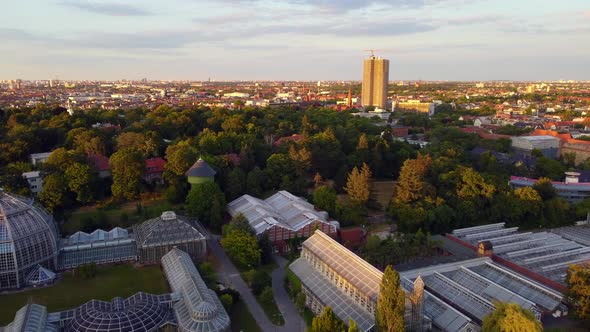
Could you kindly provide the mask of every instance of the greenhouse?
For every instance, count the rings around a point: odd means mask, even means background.
[[[46,269],[53,270],[57,269],[58,245],[58,236],[56,226],[52,217],[40,207],[35,204],[33,200],[4,192],[0,189],[0,290],[5,289],[21,288],[25,286],[27,277],[40,265]]]
[[[139,257],[139,261],[144,264],[155,264],[159,263],[161,258],[173,248],[177,248],[187,252],[193,259],[199,259],[206,255],[207,250],[206,243],[206,238],[203,231],[200,231],[201,227],[196,220],[191,220],[182,216],[177,216],[173,211],[168,211],[163,213],[160,217],[154,218],[134,227],[134,231],[137,247],[137,253]]]
[[[161,261],[164,272],[173,293],[157,295],[140,292],[126,299],[117,297],[109,301],[91,300],[78,307],[63,311],[48,313],[45,306],[34,304],[29,304],[21,308],[16,314],[13,322],[4,327],[0,327],[0,331],[90,331],[94,332],[107,331],[170,331],[203,332],[228,332],[230,328],[230,319],[215,292],[207,287],[196,268],[191,258],[187,253],[175,248],[165,255]]]
[[[173,249],[162,258],[162,265],[166,276],[171,288],[176,294],[180,295],[181,300],[177,302],[173,305],[173,309],[176,319],[179,331],[198,331],[206,332],[229,331],[230,327],[230,319],[215,292],[207,287],[188,254],[178,249]]]
[[[78,232],[61,241],[59,259],[59,263],[60,269],[68,269],[91,263],[100,264],[114,263],[128,261],[133,261],[137,259],[137,252],[135,240],[129,236],[127,230],[117,227],[108,232],[103,230],[97,230],[89,234],[84,232]]]
[[[110,302],[96,300],[92,300],[75,309],[59,313],[61,325],[66,324],[64,330],[67,331],[93,331],[97,332],[104,331],[155,331],[171,323],[168,309],[172,300],[170,294],[162,295],[154,295],[140,292],[126,299],[115,298]]]

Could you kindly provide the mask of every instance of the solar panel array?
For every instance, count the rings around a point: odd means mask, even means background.
[[[573,264],[590,261],[590,247],[583,244],[586,239],[590,242],[590,227],[585,226],[556,229],[550,232],[518,232],[517,228],[506,228],[504,223],[453,230],[452,235],[475,246],[480,242],[485,241],[491,242],[493,246],[493,253],[505,259],[536,273],[559,283],[563,284],[569,264]]]

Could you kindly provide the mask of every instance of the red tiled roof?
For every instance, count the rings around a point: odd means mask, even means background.
[[[484,139],[497,140],[503,138],[511,138],[511,136],[510,135],[494,134],[485,133],[481,132],[480,134],[479,132],[479,136]]]
[[[461,131],[465,133],[486,133],[489,131],[485,129],[480,127],[475,127],[471,126],[469,127],[460,128]]]
[[[96,170],[100,172],[102,171],[106,171],[110,170],[109,162],[109,158],[103,155],[95,154],[89,154],[87,157],[89,162]]]
[[[167,162],[163,159],[159,157],[155,158],[146,159],[145,163],[146,167],[145,173],[148,174],[157,173],[161,173],[164,171],[164,167],[166,163]]]
[[[556,131],[550,130],[539,129],[535,129],[534,131],[530,133],[530,136],[552,136],[560,139],[562,142],[571,139],[571,135],[568,133],[561,134]]]
[[[296,143],[300,141],[302,138],[302,136],[298,134],[292,134],[294,135],[282,137],[280,138],[276,141],[274,143],[275,146],[278,146],[284,143],[284,142],[291,141]]]
[[[565,140],[565,143],[581,145],[590,145],[590,141],[581,140],[570,138]]]
[[[234,166],[239,166],[241,159],[239,155],[235,153],[231,153],[223,156],[226,161]]]

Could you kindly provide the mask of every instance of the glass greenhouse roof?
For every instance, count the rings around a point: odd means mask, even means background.
[[[167,245],[171,245],[189,242],[202,239],[205,239],[205,237],[188,218],[177,215],[170,211],[166,211],[161,217],[154,218],[146,221],[141,224],[134,227],[134,231],[138,248],[142,248]]]
[[[162,258],[162,265],[171,288],[176,293],[180,295],[181,300],[175,303],[173,307],[180,330],[189,331],[201,331],[205,332],[226,331],[230,325],[230,321],[229,317],[214,291],[210,290],[206,285],[197,270],[189,255],[185,252],[175,248],[173,249]]]
[[[126,299],[119,298],[115,298],[110,302],[96,300],[92,300],[75,309],[61,313],[60,318],[71,319],[66,329],[76,331],[150,331],[155,330],[168,322],[169,317],[167,308],[170,297],[154,295],[140,292]]]
[[[227,207],[228,212],[233,216],[239,214],[243,214],[257,234],[262,234],[268,229],[276,225],[292,231],[297,231],[315,221],[328,222],[328,214],[325,212],[316,211],[313,205],[308,202],[304,199],[296,196],[286,191],[279,191],[267,199],[263,200],[247,195],[242,196],[229,203]]]
[[[51,282],[55,279],[56,275],[55,273],[41,266],[42,265],[37,265],[37,267],[27,276],[26,281],[29,285],[40,285],[45,284]]]

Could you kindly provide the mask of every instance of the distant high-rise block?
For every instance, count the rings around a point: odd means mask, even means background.
[[[389,82],[389,60],[371,55],[369,59],[364,60],[362,90],[362,103],[363,107],[372,106],[383,109],[387,109],[388,80]]]

